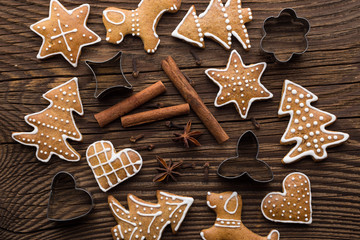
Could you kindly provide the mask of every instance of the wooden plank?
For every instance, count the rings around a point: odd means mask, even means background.
[[[164,232],[163,239],[200,239],[199,232],[215,223],[215,214],[206,206],[206,192],[238,191],[243,197],[242,222],[253,231],[265,236],[272,228],[279,229],[282,239],[356,239],[360,237],[360,189],[359,185],[360,109],[359,105],[360,99],[359,87],[360,45],[359,40],[360,2],[352,0],[287,1],[281,0],[243,1],[243,6],[252,8],[254,20],[247,25],[253,48],[247,52],[233,38],[233,48],[238,50],[246,64],[266,61],[268,65],[261,82],[275,95],[272,100],[254,103],[249,113],[249,118],[254,116],[261,125],[261,130],[256,130],[249,119],[241,120],[233,105],[217,108],[212,105],[218,89],[205,75],[204,71],[211,67],[221,68],[226,65],[229,53],[216,43],[206,38],[206,50],[198,49],[178,39],[171,37],[171,33],[184,16],[191,5],[195,4],[198,14],[206,9],[209,0],[192,1],[184,0],[180,10],[177,14],[165,14],[159,23],[157,31],[161,39],[161,45],[154,55],[145,54],[141,40],[127,36],[119,46],[103,42],[83,49],[78,69],[73,68],[59,56],[39,61],[36,56],[42,40],[29,29],[30,24],[48,16],[48,1],[38,0],[19,1],[15,0],[0,0],[1,12],[0,40],[0,239],[111,239],[110,228],[116,224],[107,205],[107,194],[113,194],[121,203],[126,205],[126,193],[132,193],[148,201],[155,201],[155,191],[159,189],[194,197],[195,201],[177,235],[173,236],[169,228]],[[159,102],[167,106],[184,103],[183,99],[161,69],[160,61],[171,54],[182,71],[194,81],[196,90],[230,137],[228,142],[219,146],[192,111],[189,116],[176,117],[173,121],[183,125],[191,118],[194,129],[204,131],[200,139],[201,147],[186,149],[170,140],[174,133],[179,131],[166,129],[164,121],[126,129],[121,128],[120,121],[116,121],[101,129],[93,118],[94,114],[120,101],[124,96],[113,95],[101,101],[93,98],[95,85],[91,73],[83,63],[85,59],[100,61],[112,56],[119,50],[124,51],[123,65],[125,74],[134,86],[134,91],[138,92],[160,79],[167,86],[167,92],[131,113],[154,109]],[[46,91],[75,76],[79,78],[80,92],[86,113],[83,117],[75,116],[75,120],[84,137],[83,142],[70,142],[83,157],[89,144],[102,139],[112,141],[116,149],[144,146],[151,144],[157,145],[153,151],[140,151],[144,160],[143,168],[137,175],[106,193],[100,191],[84,156],[78,163],[70,163],[54,157],[47,163],[40,163],[34,156],[34,148],[21,145],[12,140],[10,132],[32,130],[22,119],[26,115],[44,109],[49,103],[40,96]],[[278,144],[288,123],[289,117],[277,118],[277,111],[284,79],[289,79],[304,86],[320,98],[313,106],[337,115],[338,119],[329,129],[350,133],[350,139],[343,145],[328,150],[329,158],[317,164],[309,158],[287,166],[281,165],[281,159],[292,147]],[[258,46],[262,35],[262,22],[266,17],[276,15],[283,7],[293,7],[299,16],[308,18],[311,24],[309,36],[310,47],[306,53],[286,64],[273,63],[269,56],[261,52]],[[260,210],[261,199],[270,191],[280,191],[283,178],[292,171],[301,171],[308,175],[312,184],[314,221],[310,226],[272,223],[263,217]],[[46,209],[52,177],[62,169],[74,174],[79,186],[93,193],[96,206],[93,212],[85,218],[75,222],[61,224],[49,222],[46,218]],[[216,176],[216,169],[219,163],[226,158],[235,155],[235,145],[239,136],[249,128],[259,136],[260,146],[259,157],[270,165],[275,175],[274,181],[267,184],[256,184],[245,179],[226,181]],[[176,161],[195,162],[195,168],[182,169],[183,176],[179,177],[177,182],[155,183],[151,181],[156,172],[156,155]],[[91,7],[88,26],[105,39],[105,29],[100,18],[105,7],[113,6],[130,9],[137,7],[138,1],[132,0],[89,0]],[[138,60],[139,78],[133,80],[131,62],[134,55]],[[207,161],[211,163],[209,179],[205,182],[202,165]],[[142,133],[146,136],[136,144],[130,143],[129,137]],[[194,50],[202,60],[202,65],[197,67],[189,49]],[[69,9],[81,4],[73,1],[61,1]],[[109,76],[111,83],[116,81],[116,76]]]

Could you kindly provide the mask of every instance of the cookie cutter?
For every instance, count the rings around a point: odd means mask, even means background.
[[[217,170],[217,174],[221,177],[230,180],[239,178],[246,175],[247,177],[256,182],[261,183],[266,183],[271,182],[274,178],[274,176],[272,171],[270,167],[267,163],[263,161],[258,159],[259,149],[259,144],[257,136],[250,130],[248,130],[239,137],[237,144],[236,155],[235,157],[231,157],[227,159],[220,163]],[[271,177],[268,179],[264,180],[260,180],[253,177],[249,171],[244,171],[239,174],[232,176],[228,176],[221,173],[221,169],[224,165],[225,167],[226,162],[236,159],[241,158],[241,156],[239,150],[239,145],[240,147],[242,141],[245,141],[242,139],[247,139],[245,138],[250,137],[254,142],[255,143],[251,143],[256,145],[256,154],[254,158],[254,160],[260,163],[267,168],[268,172]]]
[[[76,187],[76,181],[73,175],[65,171],[61,171],[57,173],[56,173],[52,180],[50,194],[48,203],[47,208],[47,219],[51,221],[58,222],[65,222],[75,220],[83,217],[87,215],[91,212],[94,207],[94,201],[92,196],[89,192],[84,189]],[[67,218],[65,217],[55,217],[51,212],[53,202],[52,202],[54,198],[56,202],[56,196],[54,197],[54,193],[57,184],[62,184],[65,186],[67,182],[69,182],[70,179],[72,187],[74,191],[78,191],[88,196],[89,203],[89,209],[85,212],[76,216]],[[60,190],[64,190],[66,188],[59,188],[58,191]],[[66,214],[70,211],[65,211]],[[64,205],[64,203],[61,204]]]
[[[104,97],[110,93],[117,91],[128,93],[128,92],[132,92],[133,88],[133,87],[124,75],[122,67],[122,54],[124,54],[120,51],[112,57],[104,61],[98,62],[93,61],[89,60],[85,60],[85,63],[91,71],[93,75],[93,77],[96,83],[96,87],[94,95],[95,98],[100,99]],[[99,93],[99,81],[98,81],[96,72],[93,68],[98,67],[104,66],[108,64],[114,64],[115,65],[119,60],[119,67],[121,74],[122,77],[125,82],[125,85],[116,85],[106,88]]]
[[[272,55],[275,60],[281,63],[286,63],[290,61],[294,55],[301,55],[307,51],[309,46],[309,41],[308,43],[307,35],[310,31],[310,23],[306,18],[298,17],[294,9],[290,8],[285,8],[280,11],[280,12],[277,17],[271,16],[269,17],[264,20],[262,28],[264,33],[264,34],[260,41],[260,46],[261,50],[267,53]],[[304,50],[300,52],[292,52],[290,56],[285,60],[283,60],[279,59],[273,51],[268,51],[264,49],[263,45],[263,41],[267,35],[267,33],[265,29],[266,22],[273,19],[278,19],[278,18],[286,13],[290,15],[295,21],[300,22],[303,24],[305,30],[304,37],[306,45]]]

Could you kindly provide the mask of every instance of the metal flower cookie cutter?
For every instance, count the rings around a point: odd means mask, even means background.
[[[253,132],[249,130],[244,133],[240,137],[237,143],[236,155],[235,157],[231,157],[223,161],[219,166],[217,170],[217,174],[221,177],[228,179],[236,179],[241,177],[245,175],[255,182],[266,183],[272,181],[274,177],[271,169],[267,163],[263,161],[258,159],[259,147],[258,140],[256,136]]]
[[[92,195],[87,191],[81,188],[76,187],[76,182],[74,177],[69,172],[61,171],[56,174],[53,178],[51,185],[50,197],[49,198],[47,210],[47,216],[48,220],[58,222],[62,222],[75,220],[83,217],[89,214],[94,207],[94,203]]]
[[[309,21],[305,18],[301,18],[297,16],[295,10],[291,8],[286,8],[281,11],[277,17],[272,16],[265,19],[263,23],[263,30],[264,34],[260,42],[260,46],[263,51],[270,54],[274,57],[276,61],[283,63],[290,61],[294,55],[300,55],[306,52],[309,45],[308,41],[307,36],[310,30],[310,25]]]
[[[97,62],[88,60],[85,61],[85,63],[91,71],[94,79],[96,83],[96,87],[94,95],[95,98],[100,99],[104,97],[110,93],[117,91],[121,92],[126,93],[132,92],[133,87],[124,75],[122,67],[122,54],[123,54],[120,50],[118,53],[109,59],[101,62]],[[113,85],[109,87],[101,87],[102,81],[100,81],[99,76],[107,79],[101,79],[106,81],[111,82],[111,75],[115,73],[112,71],[117,67],[123,81],[123,84]]]

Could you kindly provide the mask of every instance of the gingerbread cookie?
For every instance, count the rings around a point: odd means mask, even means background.
[[[308,178],[305,174],[298,172],[293,172],[285,177],[283,181],[283,193],[279,192],[273,192],[266,195],[261,204],[261,210],[265,218],[271,221],[277,222],[290,223],[296,223],[311,224],[312,222],[311,190],[310,186],[310,182]]]
[[[345,133],[325,130],[325,127],[331,124],[336,120],[336,116],[311,106],[311,103],[318,100],[318,97],[303,87],[288,80],[285,80],[283,87],[283,91],[281,101],[278,112],[278,116],[290,115],[290,120],[286,130],[281,139],[280,143],[286,145],[296,143],[296,144],[282,160],[284,164],[295,162],[306,156],[311,156],[316,161],[324,160],[327,156],[326,148],[338,145],[346,141],[349,137],[349,135]]]
[[[112,230],[113,239],[118,240],[123,239],[128,240],[139,239],[153,239],[157,240],[161,239],[162,233],[166,226],[170,224],[174,234],[177,232],[194,200],[193,198],[173,194],[162,191],[157,191],[157,195],[158,203],[150,203],[138,198],[132,194],[128,194],[127,201],[129,207],[129,211],[124,208],[111,194],[108,199],[110,209],[118,224]]]
[[[212,227],[208,229],[202,230],[200,234],[203,240],[271,240],[277,240],[280,238],[280,234],[277,230],[273,230],[269,233],[267,237],[262,237],[254,233],[246,227],[244,225],[241,220],[242,202],[241,196],[236,193],[238,192],[225,192],[218,194],[208,192],[207,199],[207,203],[208,207],[212,209],[216,214],[216,219],[215,223]]]
[[[186,41],[197,47],[205,48],[204,36],[210,38],[217,42],[226,49],[230,49],[232,44],[231,37],[234,36],[242,45],[244,49],[249,50],[251,47],[248,32],[244,24],[252,20],[252,13],[250,8],[245,9],[241,7],[241,0],[228,0],[224,6],[221,0],[211,0],[206,10],[197,17],[196,11],[194,6],[191,7],[183,19],[174,31],[173,30],[172,36]]]
[[[35,128],[32,132],[17,132],[12,134],[12,138],[22,144],[30,146],[34,146],[37,148],[36,155],[37,159],[43,162],[48,162],[52,155],[54,154],[63,159],[69,161],[76,161],[80,160],[80,155],[68,144],[67,139],[78,141],[82,141],[82,135],[75,124],[72,113],[75,112],[80,115],[83,115],[83,108],[78,88],[78,78],[73,78],[67,82],[46,92],[42,97],[50,102],[50,105],[45,109],[37,113],[26,115],[25,118],[26,123]]]
[[[37,57],[39,59],[46,58],[57,54],[61,54],[73,67],[77,67],[78,61],[82,47],[94,44],[100,41],[102,39],[85,25],[87,21],[90,9],[90,4],[84,4],[72,10],[67,10],[58,0],[51,0],[50,2],[49,17],[42,20],[30,26],[31,30],[42,37],[43,41]]]
[[[233,102],[235,104],[240,115],[244,120],[247,116],[248,112],[252,103],[257,100],[268,99],[274,96],[261,84],[260,79],[266,67],[266,63],[264,62],[253,64],[247,66],[243,64],[241,57],[237,51],[233,50],[229,58],[226,69],[208,69],[204,72],[212,81],[218,85],[220,89],[214,103],[217,108]]]
[[[101,190],[105,192],[138,173],[142,166],[142,158],[140,154],[134,150],[129,148],[124,149],[119,152],[115,153],[115,149],[110,141],[105,141],[101,140],[94,143],[89,146],[86,153],[86,157],[89,165],[92,170],[96,180]]]
[[[112,7],[106,8],[103,12],[103,22],[106,28],[107,33],[106,36],[106,40],[111,43],[117,44],[121,43],[126,35],[129,34],[140,37],[144,44],[144,48],[147,53],[154,53],[157,49],[160,42],[159,36],[157,35],[156,30],[157,25],[163,13],[168,12],[173,13],[177,12],[181,4],[181,0],[143,0],[138,4],[138,8],[134,10],[126,10]]]

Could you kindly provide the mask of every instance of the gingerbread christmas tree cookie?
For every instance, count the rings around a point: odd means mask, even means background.
[[[210,38],[217,42],[225,48],[230,50],[232,43],[231,37],[234,36],[242,45],[244,49],[249,50],[251,47],[248,32],[244,24],[252,20],[252,13],[250,8],[242,8],[241,4],[241,0],[228,0],[224,6],[221,0],[211,0],[206,10],[198,16],[194,6],[191,6],[184,18],[173,32],[172,36],[186,41],[197,47],[205,48],[204,36]]]
[[[178,11],[181,4],[181,0],[143,0],[138,4],[138,8],[134,10],[128,10],[112,7],[106,8],[103,12],[103,22],[106,28],[106,40],[111,43],[117,44],[121,43],[126,35],[130,34],[134,36],[140,37],[144,44],[144,48],[147,53],[154,53],[157,49],[160,42],[159,36],[157,35],[156,30],[157,25],[160,20],[163,13],[167,12],[174,13]]]
[[[73,67],[77,66],[82,47],[94,44],[100,41],[102,39],[85,25],[89,14],[90,8],[90,4],[84,4],[72,10],[67,10],[58,0],[51,0],[49,12],[49,17],[42,20],[30,26],[31,30],[42,37],[43,41],[37,57],[39,59],[46,58],[57,54],[61,54]]]
[[[32,132],[17,132],[12,134],[13,139],[25,145],[37,147],[36,155],[37,159],[43,162],[48,162],[52,155],[54,154],[67,161],[76,161],[80,160],[80,156],[78,152],[72,148],[72,146],[68,144],[67,139],[78,141],[82,141],[82,136],[75,124],[72,113],[73,111],[83,116],[83,108],[78,88],[78,81],[76,77],[67,82],[46,92],[43,97],[50,102],[50,105],[45,109],[39,112],[25,116],[26,123],[35,128]]]
[[[129,210],[125,209],[111,194],[108,199],[110,209],[118,224],[112,230],[113,239],[118,240],[123,239],[127,240],[144,239],[148,240],[149,239],[160,240],[163,232],[166,226],[170,225],[173,233],[175,234],[184,220],[187,213],[194,200],[193,198],[173,194],[162,191],[157,191],[157,195],[158,203],[153,203],[147,202],[131,194],[128,194],[127,199]]]
[[[296,143],[296,144],[282,160],[284,164],[295,162],[306,156],[311,156],[316,161],[324,160],[327,156],[326,148],[338,145],[349,139],[349,135],[345,133],[326,130],[325,127],[331,124],[336,120],[336,116],[311,106],[311,103],[318,100],[318,97],[303,87],[286,79],[283,86],[281,102],[279,107],[278,114],[280,116],[290,115],[290,120],[286,130],[281,139],[280,143],[286,145]]]
[[[234,103],[241,117],[245,119],[246,118],[251,105],[253,101],[272,98],[273,95],[261,84],[260,79],[266,67],[266,63],[264,62],[253,64],[247,66],[243,64],[241,57],[237,51],[233,50],[228,61],[226,69],[208,69],[204,72],[212,81],[218,85],[220,89],[214,103],[216,107],[220,107],[230,103]]]

